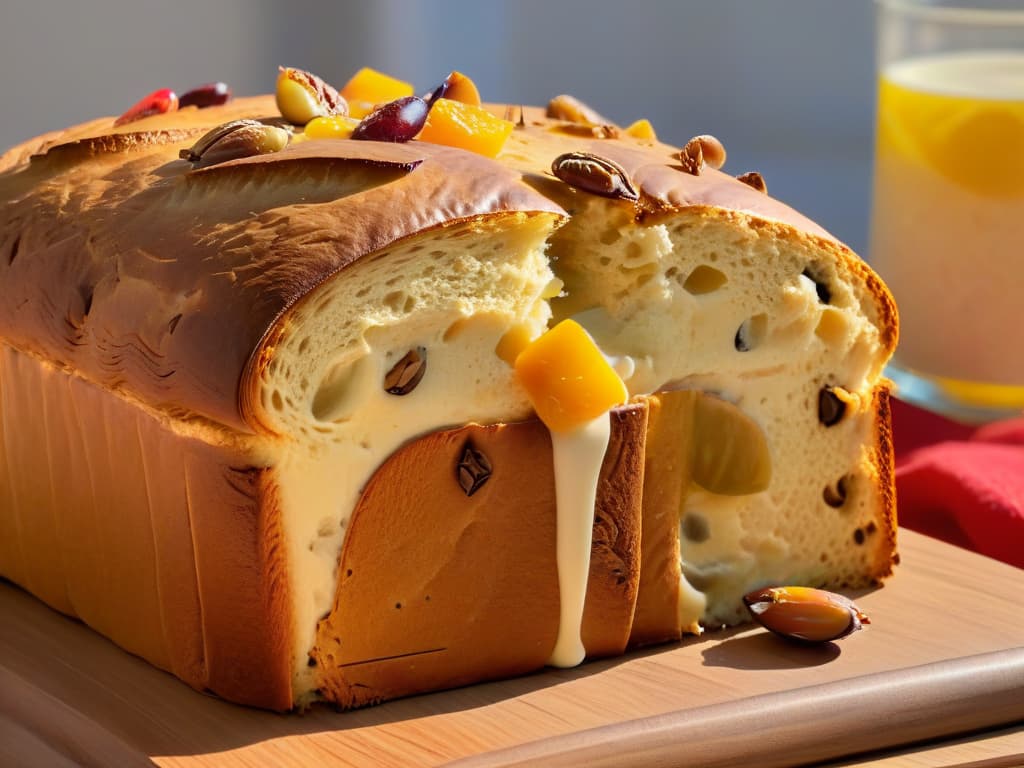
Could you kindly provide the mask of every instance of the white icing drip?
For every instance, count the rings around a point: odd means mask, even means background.
[[[604,414],[570,432],[551,431],[556,492],[557,521],[556,552],[560,600],[560,615],[557,639],[548,664],[558,667],[574,667],[585,659],[585,650],[580,637],[590,564],[593,524],[599,475],[610,437],[611,427],[609,413]]]

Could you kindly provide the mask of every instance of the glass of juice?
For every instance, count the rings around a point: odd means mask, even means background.
[[[878,99],[873,204],[869,261],[893,291],[900,313],[900,344],[887,374],[894,380],[900,398],[963,421],[978,423],[1021,413],[1024,408],[1024,1],[972,0],[878,0]]]

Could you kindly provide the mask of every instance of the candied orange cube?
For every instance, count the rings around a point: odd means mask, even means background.
[[[656,134],[652,125],[648,119],[639,119],[631,124],[625,129],[625,133],[631,137],[643,140],[656,140]]]
[[[316,117],[306,124],[304,131],[305,136],[311,139],[328,138],[345,139],[350,138],[355,128],[359,124],[359,120],[349,117],[339,115]]]
[[[513,123],[494,116],[483,108],[445,98],[437,100],[431,108],[425,126],[417,138],[422,141],[462,148],[489,157],[496,157],[501,150],[514,127]]]
[[[353,118],[360,119],[370,114],[376,108],[377,104],[373,102],[361,100],[350,100],[348,103],[348,115]]]
[[[625,384],[603,355],[589,334],[576,321],[564,320],[529,344],[517,357],[515,363],[516,376],[525,389],[540,419],[553,431],[568,431],[596,418],[610,409],[627,401],[628,393]]]
[[[375,105],[389,102],[399,98],[414,95],[414,88],[412,84],[397,79],[368,67],[363,67],[346,84],[340,92],[349,104],[349,114],[355,117],[361,117],[371,111]],[[364,104],[370,107],[362,114],[355,114],[364,108]],[[356,102],[355,110],[352,102]]]

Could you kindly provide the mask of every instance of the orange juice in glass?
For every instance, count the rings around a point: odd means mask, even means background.
[[[900,313],[900,344],[889,372],[901,397],[962,420],[984,421],[1024,411],[1024,2],[979,2],[968,8],[923,1],[879,0],[879,69],[874,194],[869,260],[894,293]]]

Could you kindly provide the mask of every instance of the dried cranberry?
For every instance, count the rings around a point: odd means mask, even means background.
[[[160,89],[148,95],[135,104],[115,121],[114,125],[118,126],[151,116],[175,111],[178,107],[178,97],[172,89]]]
[[[191,106],[201,108],[222,105],[228,102],[232,96],[231,90],[227,84],[222,82],[208,83],[188,91],[179,98],[179,108]]]
[[[393,142],[406,142],[414,138],[423,129],[429,110],[427,103],[419,97],[412,96],[401,98],[378,107],[361,121],[352,134],[351,139]]]

